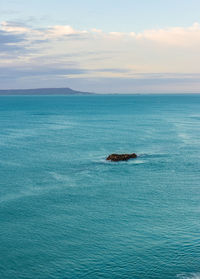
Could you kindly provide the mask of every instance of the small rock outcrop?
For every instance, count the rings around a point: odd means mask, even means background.
[[[126,161],[130,159],[134,159],[137,158],[137,155],[134,153],[130,154],[112,154],[107,157],[106,160],[114,161],[115,162],[122,161]]]

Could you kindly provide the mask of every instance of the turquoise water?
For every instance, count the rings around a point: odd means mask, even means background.
[[[102,278],[153,279],[184,278],[200,278],[200,110],[200,95],[164,96],[97,96],[38,96],[0,97],[0,278],[4,279],[39,278],[43,279],[56,278],[69,279],[86,278],[91,279]],[[126,162],[113,163],[104,161],[107,154],[114,153],[134,152],[140,155],[138,159]]]

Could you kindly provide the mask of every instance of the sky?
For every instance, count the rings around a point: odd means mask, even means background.
[[[200,0],[194,0],[110,0],[30,0],[0,0],[0,89],[17,89],[57,87],[69,87],[76,90],[100,93],[200,93]]]

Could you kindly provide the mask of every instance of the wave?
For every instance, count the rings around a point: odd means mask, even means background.
[[[147,153],[142,153],[138,154],[138,157],[145,158],[153,158],[151,157],[155,158],[166,157],[167,155],[167,153],[162,152],[164,153],[154,152],[149,152]]]
[[[2,160],[0,158],[0,164],[4,166],[5,165],[13,166],[17,166],[18,167],[22,165],[21,163],[11,162],[12,161]]]
[[[56,116],[60,116],[61,114],[49,112],[40,112],[42,113],[37,112],[39,113],[31,113],[31,115],[36,116],[53,116],[51,115]]]
[[[49,173],[55,180],[63,182],[67,182],[71,179],[66,175],[60,174],[56,172],[49,172]]]
[[[79,184],[76,183],[76,179],[73,178],[67,175],[62,174],[55,172],[49,172],[49,173],[53,179],[55,179],[58,183],[59,184],[64,186],[64,187],[68,186],[66,187],[75,187]],[[60,187],[59,185],[58,188]]]
[[[28,188],[25,188],[18,192],[14,193],[9,193],[1,196],[0,199],[0,204],[6,202],[11,202],[16,200],[21,199],[28,197],[35,196],[39,196],[44,195],[49,192],[60,190],[67,187],[65,186],[72,187],[76,186],[75,182],[70,178],[68,180],[67,176],[58,174],[59,173],[51,173],[51,174],[55,180],[56,180],[63,183],[49,183],[49,185],[47,186],[35,186],[33,185]]]
[[[200,279],[200,273],[181,273],[183,274],[178,274],[177,277],[179,279]]]
[[[194,115],[190,115],[189,118],[196,120],[200,121],[198,120],[200,120],[200,115],[198,114],[192,114]]]
[[[107,166],[107,164],[111,165],[109,164],[113,165],[113,163],[122,164],[141,164],[145,163],[145,161],[140,159],[139,160],[140,155],[137,156],[139,157],[135,159],[131,159],[127,161],[125,161],[113,162],[109,160],[106,160],[106,156],[104,157],[100,156],[102,157],[97,158],[94,160],[92,160],[93,163],[98,164],[106,164]]]
[[[68,121],[62,120],[60,121],[58,121],[50,122],[45,125],[43,125],[45,129],[50,130],[63,130],[74,127],[74,126],[76,123],[72,121]]]
[[[138,164],[142,164],[146,163],[146,161],[138,159],[132,159],[134,160],[130,160],[129,159],[128,164],[132,164],[137,165]]]

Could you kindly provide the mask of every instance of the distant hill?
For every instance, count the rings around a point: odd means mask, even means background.
[[[91,94],[93,93],[84,92],[73,90],[69,88],[41,88],[36,89],[20,89],[0,90],[0,95],[81,95],[79,94],[84,95]]]

